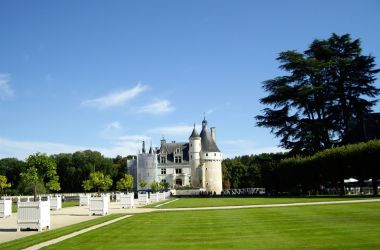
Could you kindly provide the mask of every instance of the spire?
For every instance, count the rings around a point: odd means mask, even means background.
[[[145,142],[143,139],[142,144],[142,154],[145,154],[146,153],[145,146]]]
[[[195,124],[194,122],[194,127],[192,132],[189,138],[199,137],[198,131],[197,133],[195,126]]]
[[[206,118],[206,114],[204,111],[204,118],[202,122],[202,129],[203,131],[206,127],[207,129],[207,122]]]

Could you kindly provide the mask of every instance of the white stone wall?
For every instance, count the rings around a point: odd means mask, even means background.
[[[222,190],[222,172],[221,161],[206,161],[204,162],[205,180],[205,187],[206,191],[216,192],[216,194],[220,194]]]
[[[150,187],[153,181],[158,181],[157,176],[158,172],[157,171],[157,163],[158,165],[157,159],[157,155],[155,154],[139,154],[137,158],[137,180],[138,190],[142,189],[138,184],[140,179],[146,180],[147,184],[144,188],[145,189],[150,189]]]

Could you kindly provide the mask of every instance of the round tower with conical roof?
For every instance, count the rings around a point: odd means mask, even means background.
[[[193,132],[189,138],[190,150],[191,176],[191,182],[193,187],[205,189],[207,191],[213,192],[220,194],[222,190],[222,169],[221,165],[222,159],[222,154],[216,144],[216,128],[214,128],[210,131],[207,126],[207,121],[204,116],[202,123],[202,130],[199,136],[194,126]]]
[[[201,140],[201,145],[200,162],[202,166],[202,173],[204,181],[203,182],[203,187],[207,190],[205,191],[215,192],[216,194],[220,194],[222,190],[222,169],[221,165],[222,159],[222,154],[216,144],[215,139],[216,128],[215,127],[210,131],[207,126],[207,121],[204,117],[202,124],[202,130],[200,134]]]
[[[189,159],[191,167],[191,185],[194,187],[202,187],[203,185],[201,167],[200,162],[201,142],[201,138],[196,130],[195,125],[194,123],[194,127],[192,133],[189,138],[189,151],[190,159]]]

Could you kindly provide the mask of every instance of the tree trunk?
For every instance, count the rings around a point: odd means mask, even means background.
[[[344,180],[345,179],[340,180],[339,185],[340,191],[340,195],[345,195],[345,191]]]
[[[378,184],[377,177],[374,176],[372,179],[372,185],[373,191],[373,195],[376,196],[378,195]]]
[[[37,184],[34,184],[34,201],[36,201],[37,191]]]

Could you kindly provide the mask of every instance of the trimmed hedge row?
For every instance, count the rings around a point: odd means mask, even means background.
[[[377,181],[380,176],[380,140],[373,140],[366,142],[342,146],[325,150],[308,157],[296,157],[284,159],[280,162],[276,173],[283,178],[281,190],[293,190],[296,192],[302,192],[308,190],[317,190],[321,185],[330,184],[338,186],[344,192],[343,186],[344,184],[343,180],[352,177],[361,180],[372,179],[372,184],[374,195],[377,195]]]

